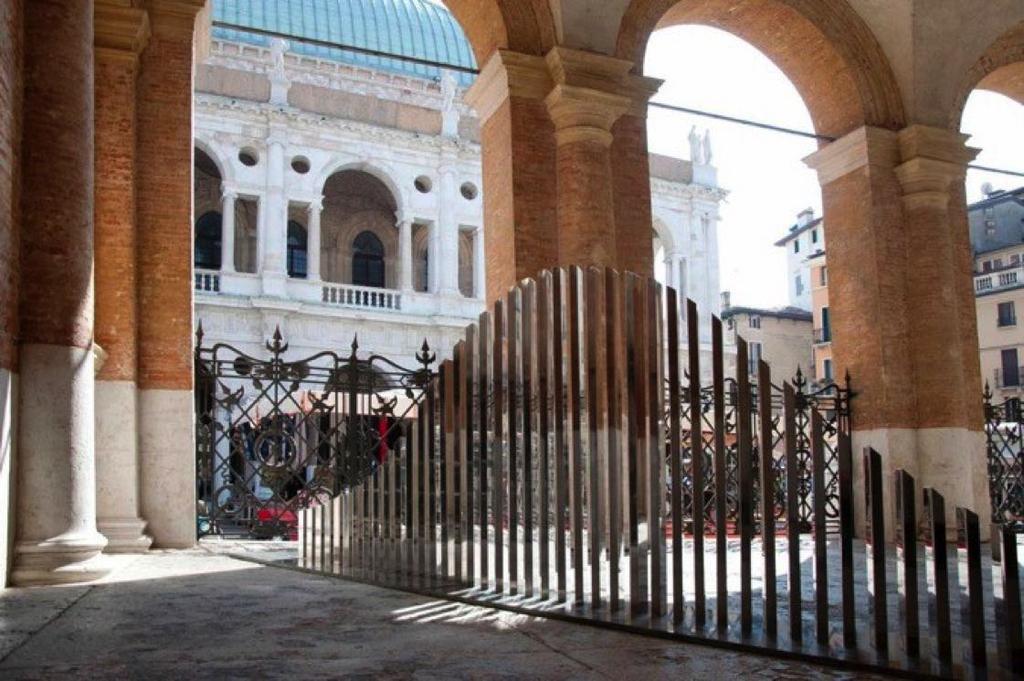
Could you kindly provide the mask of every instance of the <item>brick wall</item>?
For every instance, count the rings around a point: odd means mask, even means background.
[[[100,49],[96,61],[96,78],[97,88],[95,104],[96,168],[95,236],[96,340],[108,355],[97,377],[107,380],[134,380],[136,375],[136,344],[137,306],[135,192],[135,60],[130,53],[110,54]]]
[[[16,365],[17,312],[19,265],[19,192],[21,97],[22,5],[22,0],[8,0],[0,4],[0,33],[8,38],[0,41],[0,368],[13,369]]]
[[[622,270],[629,271],[645,276],[653,276],[654,269],[651,242],[652,224],[650,178],[651,174],[647,150],[646,120],[642,117],[633,115],[624,115],[614,125],[612,131],[614,137],[611,149],[616,233],[616,253],[612,263]]]

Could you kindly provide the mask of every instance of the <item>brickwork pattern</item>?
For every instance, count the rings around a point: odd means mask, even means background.
[[[20,342],[89,348],[93,339],[93,108],[93,1],[69,2],[58,0],[35,0],[25,4],[25,36],[24,55],[25,62],[22,154],[21,233],[21,275],[30,285],[20,287]]]
[[[152,37],[141,58],[138,93],[138,225],[137,259],[139,278],[138,353],[138,381],[140,389],[191,389],[192,383],[192,101],[192,18],[160,15],[151,11]]]
[[[96,340],[106,353],[106,359],[97,378],[108,380],[135,380],[137,357],[136,338],[137,312],[135,164],[136,63],[133,55],[99,50],[96,61],[96,179],[95,232]]]
[[[616,240],[612,174],[608,145],[593,139],[584,139],[558,145],[557,151],[558,193],[559,262],[562,266],[581,265],[608,266],[614,264],[616,257]],[[651,250],[649,233],[646,250]]]
[[[616,256],[613,261],[619,269],[650,277],[654,274],[653,252],[651,245],[652,223],[650,177],[647,147],[646,118],[628,114],[623,116],[613,125],[612,132],[614,137],[611,150],[614,196],[614,208],[616,232]]]
[[[0,33],[8,38],[0,42],[0,368],[14,370],[17,362],[19,255],[19,200],[21,117],[22,29],[22,0],[9,0],[0,4]]]

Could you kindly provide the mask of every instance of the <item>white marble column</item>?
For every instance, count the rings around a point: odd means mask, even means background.
[[[399,289],[405,292],[412,292],[413,288],[412,227],[412,221],[402,215],[397,215],[397,224],[399,232],[398,239],[399,271]]]
[[[318,281],[321,277],[321,228],[320,223],[323,204],[323,198],[318,198],[308,204],[307,245],[307,278],[311,281]]]
[[[430,293],[438,293],[440,290],[440,272],[444,265],[442,260],[440,239],[441,226],[439,222],[435,221],[428,226],[427,243],[427,291]]]
[[[676,271],[675,265],[676,257],[674,253],[666,252],[663,261],[665,269],[665,286],[678,290]]]
[[[483,227],[478,227],[473,234],[473,244],[474,248],[473,261],[473,281],[474,297],[483,300],[486,298],[486,262],[484,240],[484,231]]]
[[[456,201],[461,198],[457,185],[456,168],[452,165],[445,165],[440,168],[439,215],[437,224],[439,257],[431,262],[431,269],[437,272],[437,292],[443,295],[459,296],[459,232],[456,215]]]
[[[285,134],[283,130],[273,129],[267,139],[267,165],[265,199],[261,207],[264,211],[262,222],[264,229],[261,235],[263,242],[263,261],[262,266],[263,294],[284,298],[287,278],[286,258],[287,242],[287,204],[285,194]]]
[[[238,195],[232,190],[224,189],[222,193],[222,236],[221,273],[230,274],[235,272],[235,203]]]

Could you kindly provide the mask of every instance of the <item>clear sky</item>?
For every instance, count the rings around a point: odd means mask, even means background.
[[[731,191],[720,213],[719,240],[722,290],[732,291],[732,304],[769,307],[787,304],[784,250],[773,245],[795,221],[797,213],[810,206],[821,213],[821,198],[816,176],[801,161],[818,147],[814,140],[774,133],[705,118],[651,108],[649,114],[649,145],[652,152],[689,158],[688,133],[693,125],[710,130],[720,186]],[[649,44],[644,73],[665,80],[655,100],[809,131],[813,129],[806,106],[788,79],[767,57],[742,40],[717,29],[695,26],[679,26],[656,31]],[[976,91],[969,100],[962,129],[972,135],[971,145],[983,149],[976,163],[1024,171],[1024,107],[1000,95]],[[997,188],[1011,189],[1024,184],[1024,179],[971,171],[967,179],[968,200],[981,198],[980,185],[987,180]]]

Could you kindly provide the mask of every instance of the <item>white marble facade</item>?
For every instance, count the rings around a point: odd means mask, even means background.
[[[347,350],[356,333],[362,350],[378,353],[411,366],[424,338],[443,358],[484,307],[483,207],[480,151],[475,116],[462,102],[463,87],[447,74],[440,82],[290,53],[280,40],[268,47],[215,39],[197,77],[195,100],[195,143],[197,152],[196,219],[213,210],[222,215],[220,268],[196,268],[195,321],[202,324],[207,342],[226,342],[262,356],[264,342],[279,325],[295,358],[324,349]],[[724,197],[708,155],[701,153],[697,163],[652,155],[653,250],[664,281],[696,301],[703,313],[719,313],[718,206]],[[384,251],[384,288],[353,287],[351,236],[364,228],[376,232]],[[306,230],[306,277],[288,276],[288,220],[300,222]],[[401,113],[389,118],[390,106],[428,113],[442,122],[432,134],[419,124],[404,125]],[[356,111],[357,115],[326,114],[309,92],[345,98],[334,109]],[[270,83],[269,96],[239,96],[260,91],[253,79]],[[198,158],[206,156],[216,168],[200,172]],[[336,201],[332,194],[343,181],[351,184]],[[341,218],[331,211],[342,203],[349,207]],[[378,196],[376,205],[363,199],[368,192]],[[303,96],[288,96],[298,86]]]

